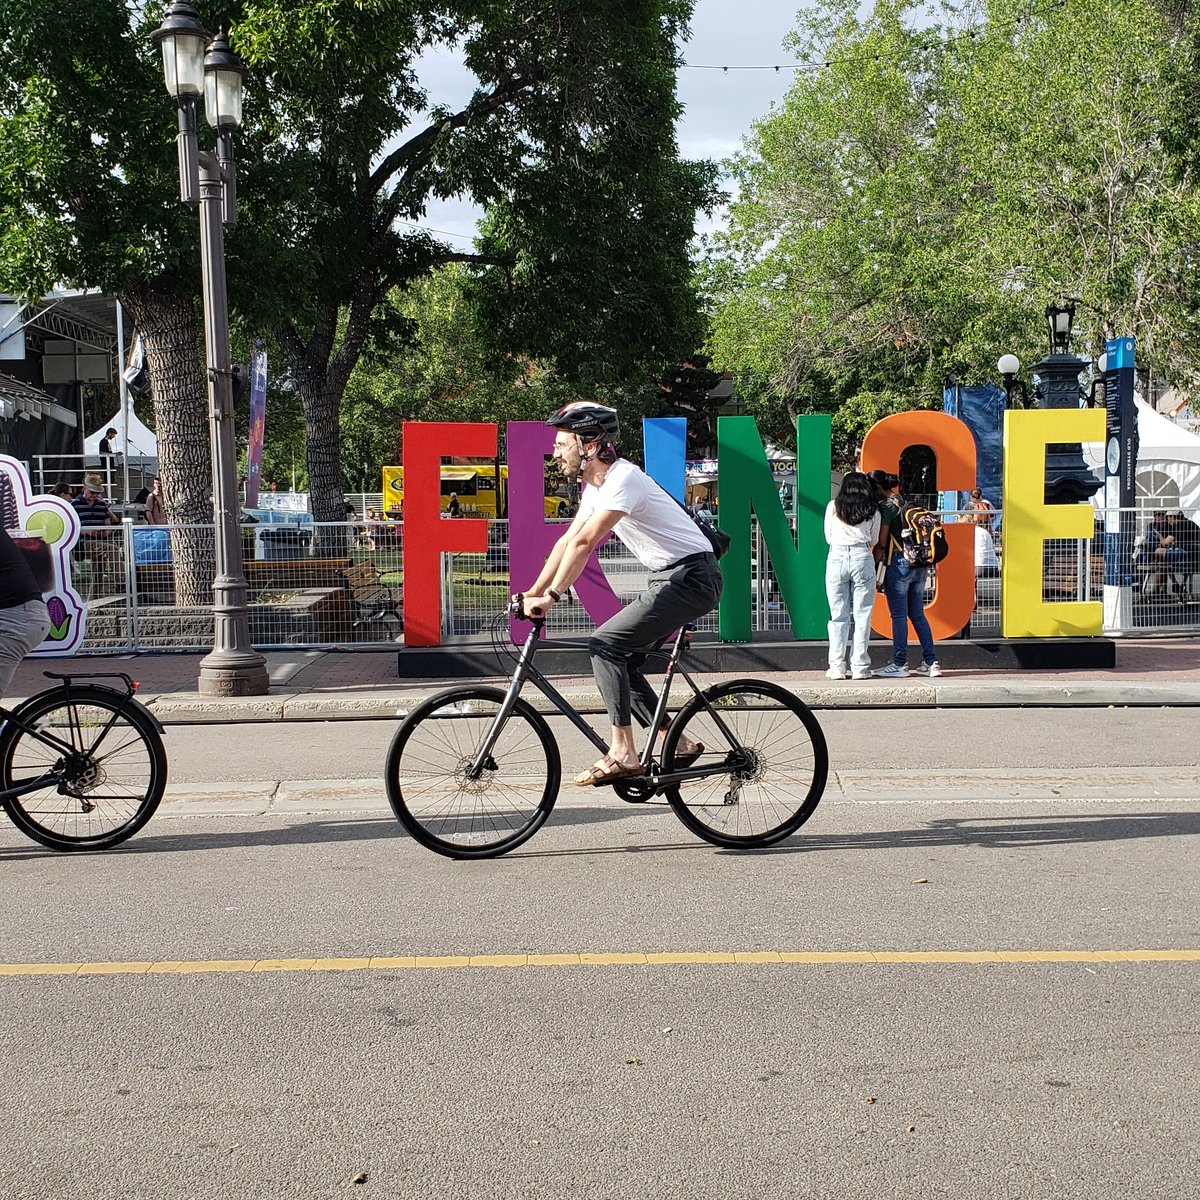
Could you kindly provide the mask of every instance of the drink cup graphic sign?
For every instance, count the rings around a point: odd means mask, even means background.
[[[51,627],[47,637],[32,653],[39,655],[69,655],[76,652],[85,637],[86,605],[74,588],[71,576],[71,552],[79,537],[80,528],[77,515],[71,505],[56,497],[34,494],[23,465],[16,459],[0,454],[0,519],[13,542],[23,553],[43,594],[50,615]]]
[[[15,530],[10,533],[11,539],[24,556],[43,595],[54,592],[55,580],[50,548],[40,531],[36,530]]]

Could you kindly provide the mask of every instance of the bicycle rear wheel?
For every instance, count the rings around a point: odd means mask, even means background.
[[[809,708],[791,693],[766,681],[743,679],[719,684],[694,697],[677,715],[664,739],[663,770],[676,770],[677,746],[684,735],[706,748],[693,767],[725,765],[724,771],[666,788],[667,800],[685,826],[700,837],[720,847],[745,848],[769,846],[787,837],[806,821],[818,805],[827,780],[828,752],[821,728]],[[703,701],[707,700],[743,749],[735,748]]]
[[[111,848],[133,835],[150,819],[162,799],[167,779],[166,755],[156,721],[142,705],[118,692],[96,684],[56,688],[34,696],[18,707],[0,735],[0,783],[7,789],[45,778],[45,786],[3,801],[5,811],[19,830],[44,845],[62,851]],[[19,722],[56,740],[46,743],[15,723]]]
[[[520,846],[543,825],[557,798],[561,775],[561,759],[546,720],[524,700],[518,699],[478,777],[469,778],[469,769],[506,695],[498,688],[466,687],[444,691],[416,707],[397,730],[388,753],[385,779],[390,805],[405,829],[424,847],[452,858],[481,858],[497,856]]]

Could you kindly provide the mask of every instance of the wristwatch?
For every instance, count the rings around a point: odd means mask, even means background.
[[[561,594],[552,587],[547,587],[546,594],[552,598],[556,603],[561,599]]]

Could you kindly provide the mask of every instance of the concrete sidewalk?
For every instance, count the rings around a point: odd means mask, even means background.
[[[124,672],[139,683],[138,696],[166,723],[345,719],[395,716],[448,684],[442,679],[399,679],[396,650],[333,650],[267,651],[271,688],[269,696],[236,698],[201,697],[196,691],[201,654],[123,655],[27,660],[18,668],[7,703],[49,686],[42,672]],[[1200,706],[1200,638],[1165,637],[1121,640],[1117,644],[1115,669],[1029,672],[999,671],[948,672],[936,681],[914,675],[905,680],[829,681],[818,671],[775,672],[768,677],[793,691],[814,708],[850,707],[1157,706]],[[599,697],[590,677],[555,678],[555,685],[581,710],[600,710]],[[696,675],[697,682],[714,682],[728,676]],[[882,644],[874,657],[880,665],[885,661]],[[531,701],[541,700],[532,687],[526,694]],[[502,674],[483,682],[503,683]]]

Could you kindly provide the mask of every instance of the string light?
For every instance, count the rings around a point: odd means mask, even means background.
[[[861,55],[847,55],[846,57],[827,60],[777,64],[744,64],[734,65],[691,63],[682,62],[677,65],[681,70],[707,70],[720,71],[725,75],[735,72],[770,71],[777,74],[784,70],[800,72],[819,72],[838,64],[859,62],[863,60]],[[996,31],[1017,30],[1026,21],[1037,15],[1066,7],[1069,0],[1051,0],[1043,5],[1030,5],[1025,13],[993,26]],[[921,50],[945,49],[960,42],[977,40],[985,31],[976,28],[945,38],[933,38],[924,42],[914,42],[912,49]],[[882,62],[882,55],[872,55],[872,62]]]
[[[474,236],[440,229],[419,223],[396,218],[394,224],[402,225],[432,233],[473,242],[475,240]]]

